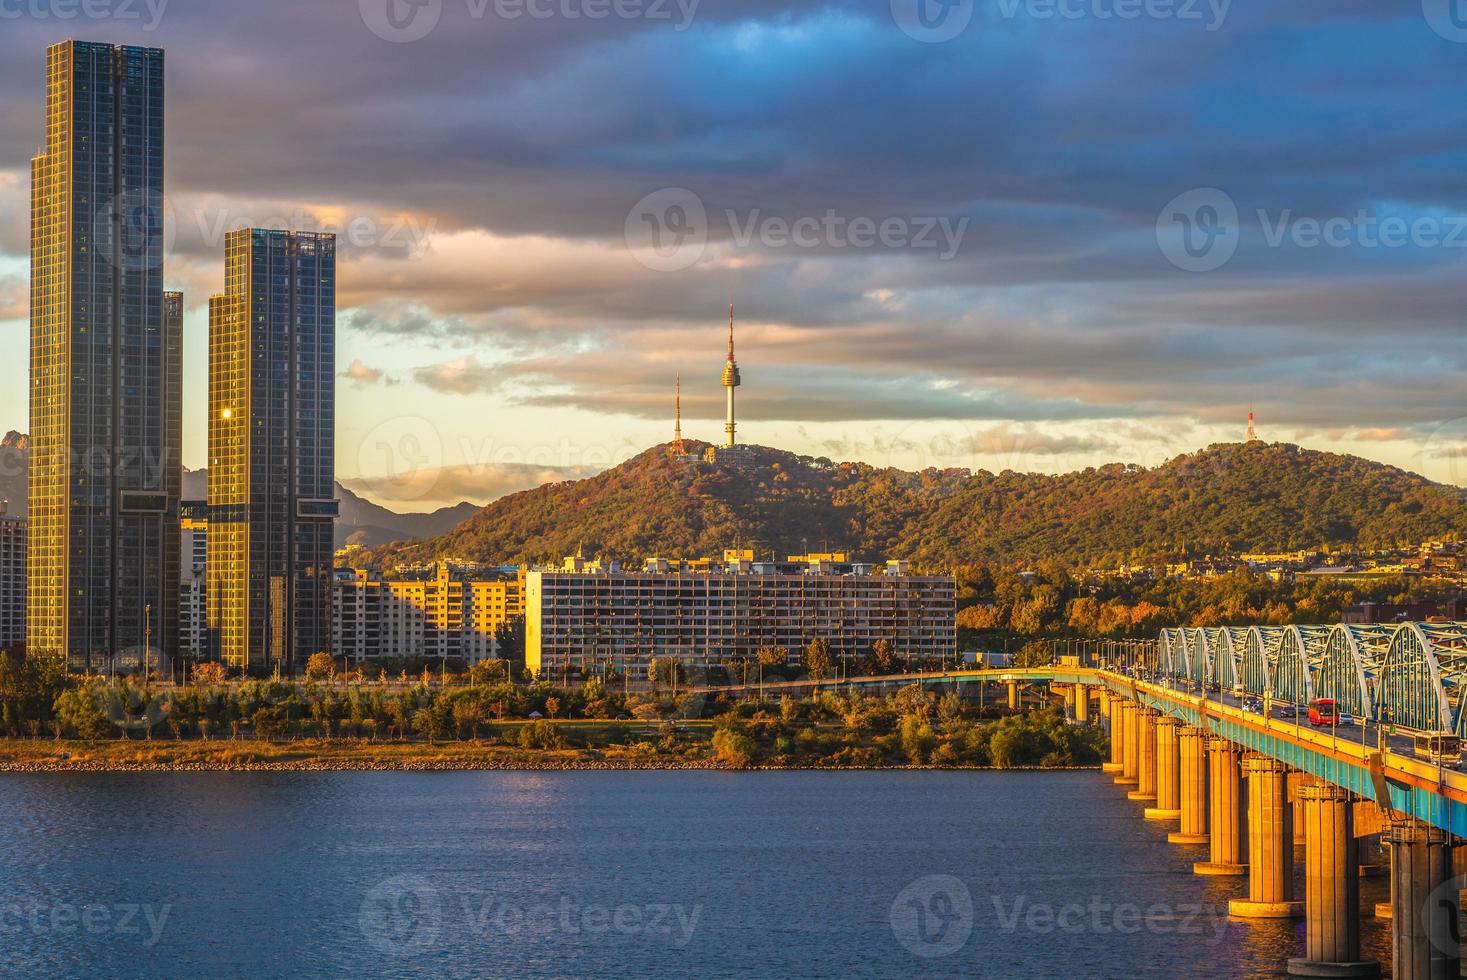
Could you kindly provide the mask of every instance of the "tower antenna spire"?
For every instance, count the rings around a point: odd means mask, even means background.
[[[672,449],[675,454],[686,455],[686,447],[681,430],[681,381],[679,372],[676,377],[675,390],[675,428]]]
[[[1257,441],[1258,437],[1256,433],[1255,420],[1255,416],[1251,402],[1248,414],[1247,435],[1247,442]]]
[[[726,416],[724,448],[731,449],[736,445],[735,398],[734,389],[741,385],[741,376],[735,359],[734,346],[734,305],[731,300],[729,308],[729,331],[727,359],[723,370],[721,383],[726,390]]]

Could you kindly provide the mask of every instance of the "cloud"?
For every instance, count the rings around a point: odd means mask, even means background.
[[[738,300],[742,417],[757,424],[961,420],[993,450],[1046,464],[1106,452],[1132,457],[1222,427],[1237,431],[1251,402],[1265,431],[1330,432],[1364,447],[1391,442],[1366,433],[1427,431],[1467,398],[1467,359],[1457,342],[1467,290],[1458,248],[1270,246],[1256,216],[1466,215],[1467,84],[1455,46],[1438,42],[1415,7],[1365,1],[1233,6],[1218,32],[1181,19],[1007,18],[979,4],[972,28],[944,45],[916,44],[893,25],[886,5],[840,0],[794,8],[768,0],[701,6],[688,30],[638,19],[472,18],[464,4],[445,4],[439,29],[415,44],[385,44],[363,25],[356,3],[201,2],[172,6],[155,33],[121,20],[108,26],[115,40],[168,48],[168,192],[179,233],[166,273],[196,310],[222,283],[220,228],[236,223],[371,223],[374,233],[342,247],[338,327],[380,364],[423,364],[410,377],[438,394],[497,393],[508,410],[500,425],[613,412],[644,420],[668,417],[672,376],[684,373],[684,412],[692,426],[721,417],[722,310]],[[56,39],[57,25],[21,17],[0,32],[0,315],[24,318],[24,291],[11,274],[27,260],[30,155],[43,137],[44,45]],[[839,217],[969,220],[962,247],[949,262],[917,249],[859,249],[822,239],[807,248],[736,242],[733,227],[755,217],[787,220]],[[1247,220],[1235,258],[1214,273],[1184,274],[1161,256],[1154,229],[1163,204],[1192,187],[1224,188]],[[689,188],[706,209],[708,246],[687,270],[663,274],[637,264],[624,239],[630,209],[650,192]],[[359,387],[388,384],[370,366],[345,377]],[[874,460],[887,451],[857,437]]]
[[[399,384],[399,380],[388,375],[384,370],[370,367],[359,358],[354,360],[340,376],[349,380],[358,387],[364,387],[380,385],[393,386]]]
[[[366,477],[341,480],[344,486],[387,506],[410,504],[416,509],[453,504],[465,500],[482,506],[509,494],[535,488],[544,484],[589,477],[601,471],[600,467],[575,465],[555,466],[526,463],[485,463],[459,465],[420,470],[392,479]]]
[[[412,376],[418,383],[442,394],[471,395],[491,392],[498,389],[502,380],[501,374],[479,363],[476,357],[468,355],[456,359],[415,369]]]

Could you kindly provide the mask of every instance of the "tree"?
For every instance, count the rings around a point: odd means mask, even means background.
[[[817,680],[824,677],[833,669],[834,661],[829,642],[823,638],[816,638],[810,643],[805,652],[805,665],[811,677]]]
[[[1020,668],[1027,668],[1047,666],[1053,662],[1053,650],[1051,644],[1044,640],[1034,640],[1029,642],[1014,655],[1013,666]]]
[[[559,698],[553,696],[546,699],[546,711],[553,720],[561,708],[561,702]]]
[[[648,664],[648,681],[654,685],[671,685],[677,683],[682,673],[680,661],[669,658],[652,658]]]
[[[215,662],[196,663],[192,671],[192,677],[195,684],[204,685],[215,685],[222,684],[225,679],[225,672],[222,664]]]
[[[473,665],[469,670],[469,681],[475,685],[486,685],[497,682],[507,680],[509,676],[509,661],[500,659],[498,660],[483,660]]]
[[[721,727],[714,732],[710,743],[717,760],[730,768],[743,768],[749,765],[756,751],[755,743],[746,735],[726,727]]]
[[[335,662],[329,654],[324,652],[318,652],[311,655],[307,662],[306,669],[306,675],[309,679],[316,680],[328,679],[334,675],[335,669]]]
[[[876,641],[872,649],[873,656],[878,672],[887,673],[891,671],[895,664],[895,653],[890,640],[883,638]]]
[[[103,737],[108,733],[109,724],[106,714],[101,708],[93,688],[88,686],[73,688],[63,692],[55,701],[55,713],[63,728],[72,732],[81,739],[93,741]]]
[[[757,650],[756,657],[760,665],[767,668],[785,666],[788,662],[788,651],[780,647],[765,647]]]
[[[478,731],[484,720],[484,713],[481,703],[475,698],[462,698],[455,702],[452,708],[453,719],[461,737],[467,736],[474,738],[478,738]]]

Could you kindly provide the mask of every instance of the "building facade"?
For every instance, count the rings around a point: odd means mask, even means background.
[[[504,626],[524,620],[524,582],[517,573],[484,574],[474,567],[445,562],[424,568],[400,569],[385,576],[368,569],[338,570],[333,589],[333,649],[336,655],[358,662],[381,658],[436,658],[460,661],[469,666],[486,659],[496,659],[504,655],[498,638]]]
[[[255,672],[298,670],[313,653],[331,650],[330,606],[333,548],[334,492],[335,236],[330,234],[242,228],[226,236],[226,291],[210,300],[208,531],[208,625],[215,658]]]
[[[66,661],[72,669],[98,668],[121,657],[136,658],[146,644],[151,658],[170,655],[176,646],[178,496],[181,480],[182,299],[163,291],[164,217],[164,55],[157,49],[65,40],[47,49],[46,147],[32,162],[29,539],[27,618],[29,652]]]
[[[705,560],[681,562],[652,558],[636,573],[569,558],[560,570],[528,572],[526,580],[526,659],[528,669],[544,676],[567,667],[598,664],[639,671],[654,657],[692,662],[713,662],[752,657],[762,648],[784,648],[791,664],[798,663],[810,641],[823,637],[836,656],[868,654],[878,640],[888,640],[899,658],[947,657],[956,655],[955,580],[951,575],[912,575],[902,561],[875,565],[848,562],[845,555],[796,556],[785,562],[755,562],[749,552],[729,552],[721,563]]]
[[[26,636],[27,520],[5,514],[0,506],[0,649],[15,648],[25,643]]]
[[[207,505],[205,501],[183,501],[180,505],[180,542],[179,655],[187,661],[197,662],[210,654],[208,639],[206,595],[207,571]]]

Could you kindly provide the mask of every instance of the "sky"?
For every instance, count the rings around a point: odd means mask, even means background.
[[[674,379],[682,374],[685,436],[720,440],[728,303],[736,304],[740,439],[802,453],[880,465],[1059,472],[1115,461],[1152,465],[1215,442],[1241,441],[1251,405],[1262,438],[1364,456],[1467,485],[1467,384],[1462,337],[1467,291],[1467,4],[1459,0],[872,0],[784,4],[711,0],[0,0],[0,428],[26,429],[29,160],[43,139],[44,47],[68,36],[166,49],[168,284],[186,299],[185,463],[206,466],[207,296],[222,289],[224,232],[245,225],[339,232],[337,476],[351,489],[402,512],[593,474],[671,437]]]

